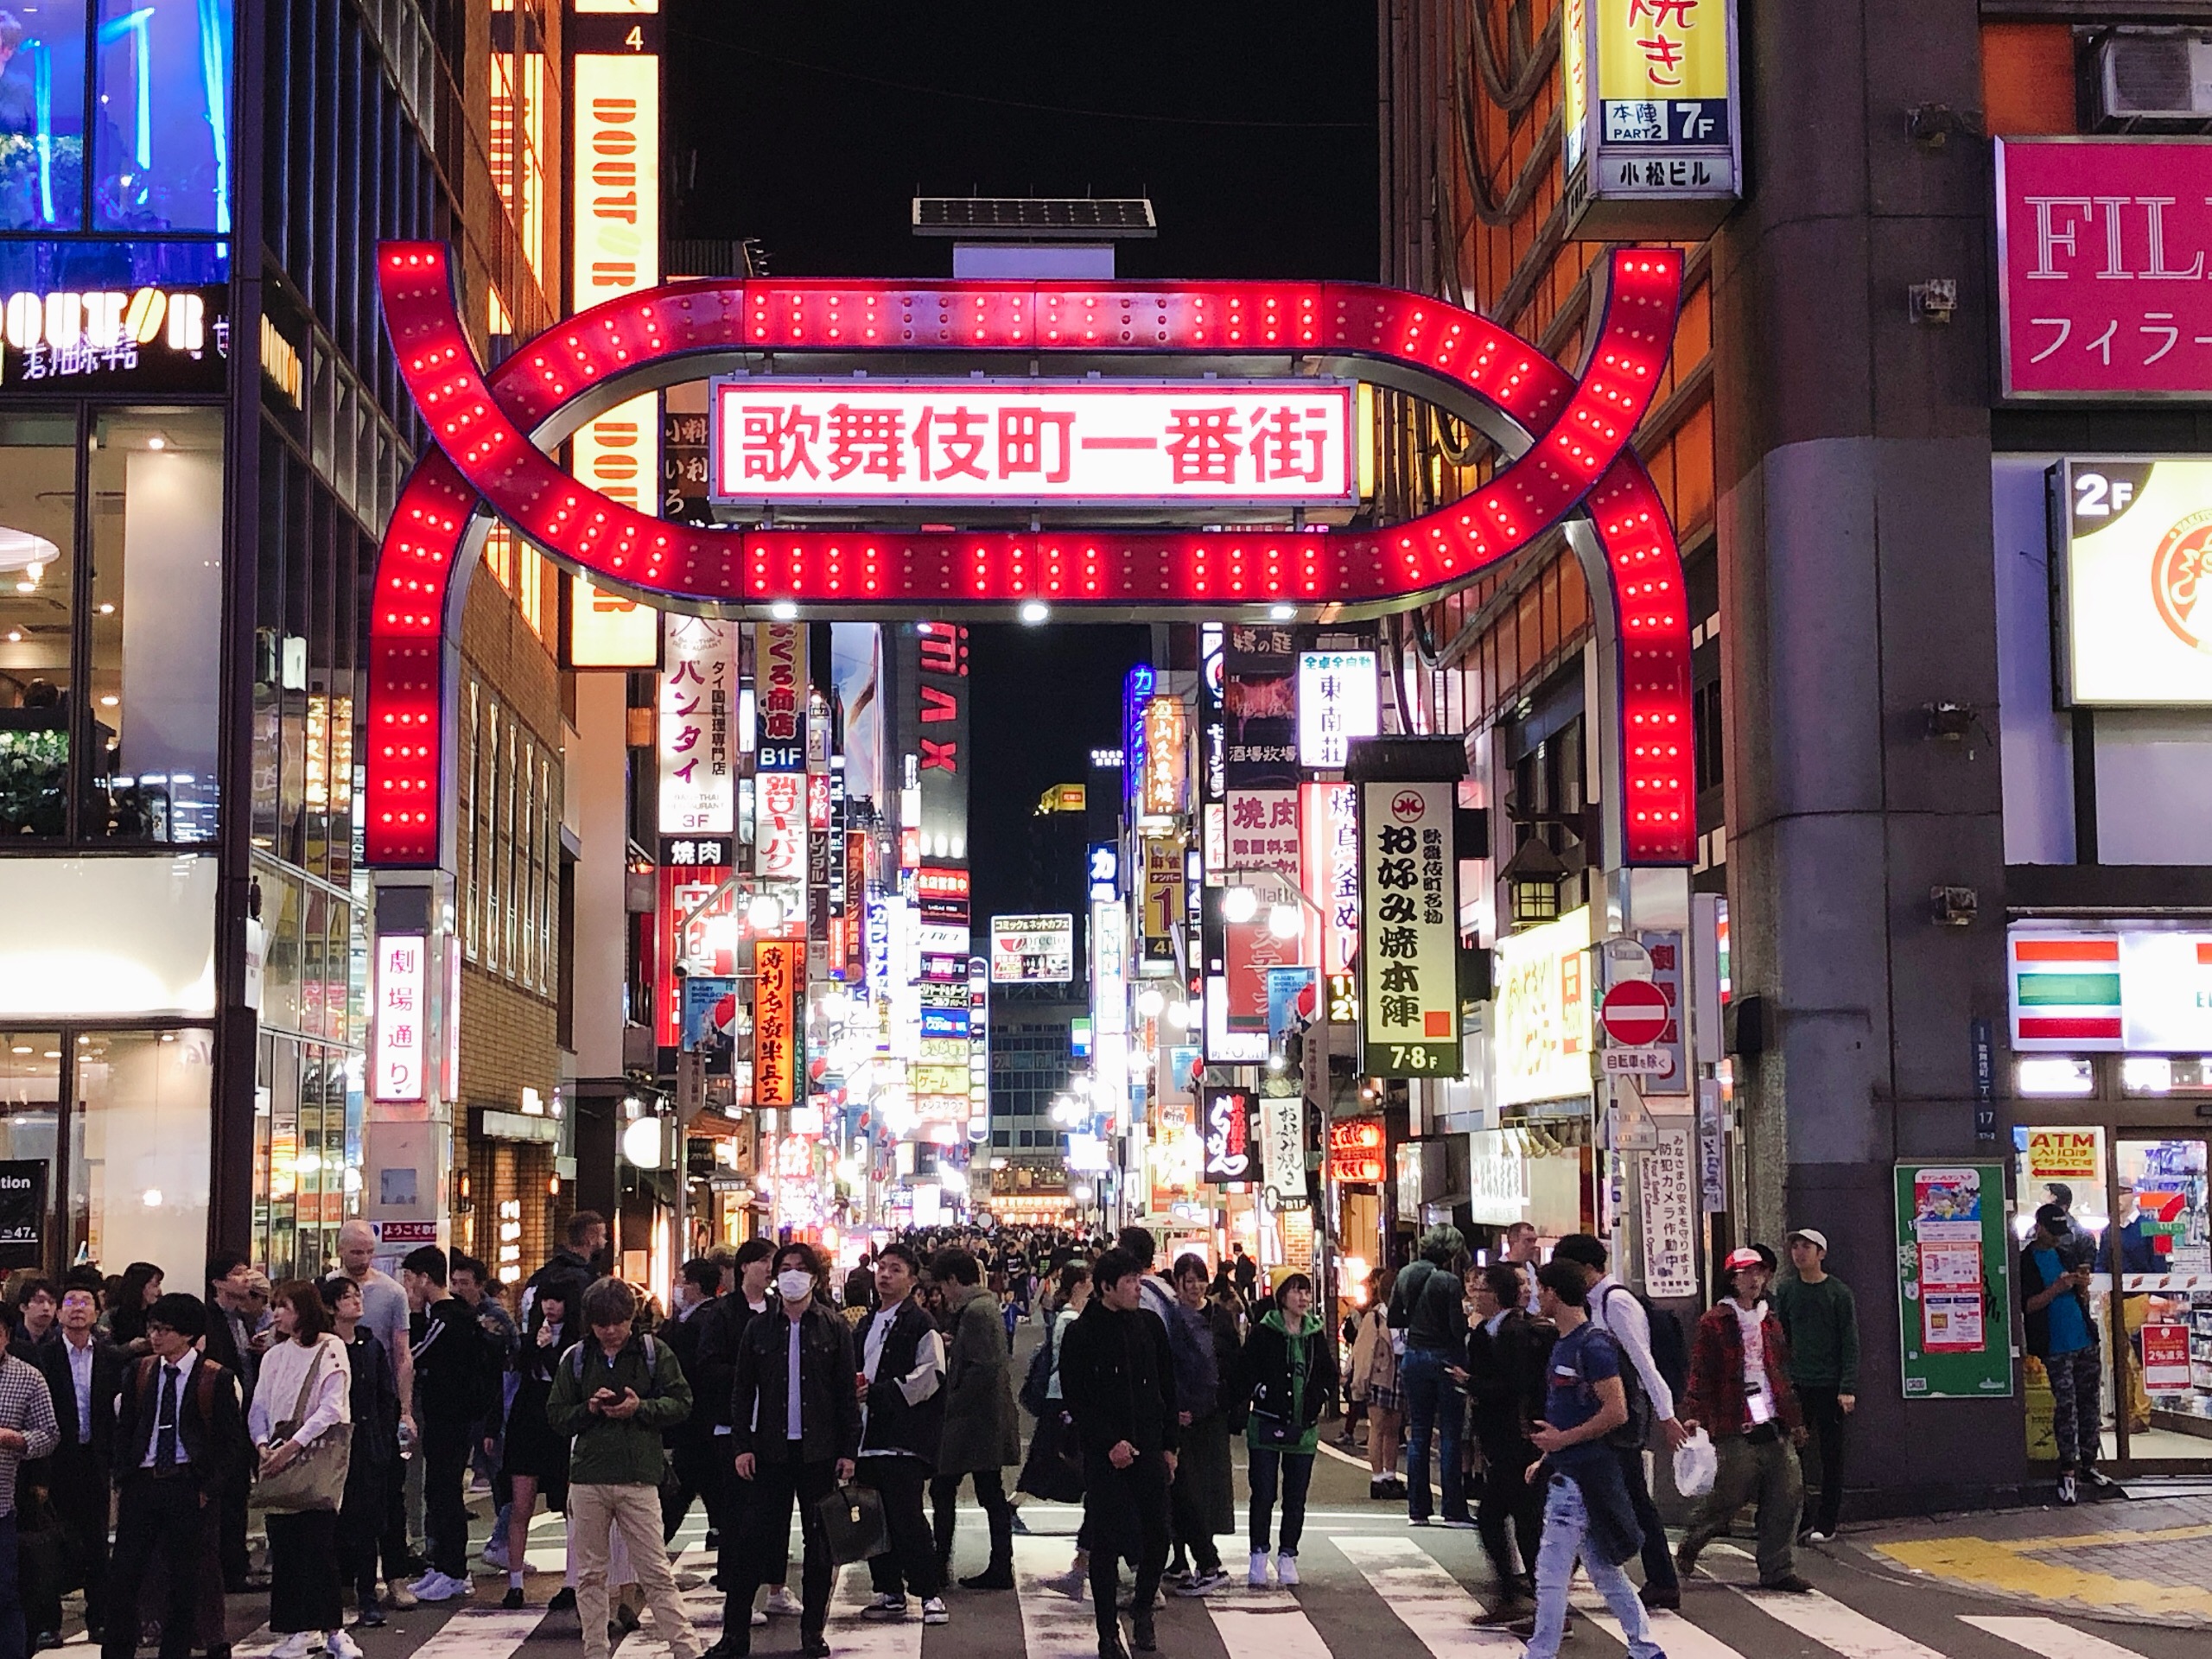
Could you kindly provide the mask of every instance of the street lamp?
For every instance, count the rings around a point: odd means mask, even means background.
[[[1250,922],[1258,912],[1258,895],[1252,888],[1241,887],[1224,887],[1221,902],[1222,914],[1224,921],[1232,925],[1243,925]]]

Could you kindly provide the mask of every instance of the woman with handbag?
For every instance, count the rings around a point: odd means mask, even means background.
[[[276,1339],[263,1357],[257,1386],[248,1412],[248,1429],[259,1456],[252,1502],[265,1510],[271,1578],[270,1628],[282,1637],[270,1659],[299,1659],[325,1646],[340,1659],[358,1659],[359,1649],[343,1627],[337,1523],[350,1461],[350,1357],[333,1332],[333,1319],[316,1285],[296,1279],[276,1288],[271,1304]]]
[[[1394,1268],[1379,1268],[1370,1273],[1367,1306],[1359,1317],[1351,1351],[1351,1389],[1353,1398],[1364,1405],[1369,1427],[1367,1451],[1370,1474],[1370,1499],[1403,1499],[1407,1493],[1398,1469],[1403,1421],[1404,1395],[1399,1383],[1399,1359],[1388,1326],[1387,1312],[1397,1274]]]
[[[1243,1370],[1249,1387],[1249,1413],[1246,1427],[1250,1491],[1249,1586],[1262,1589],[1268,1583],[1269,1533],[1279,1487],[1283,1508],[1280,1548],[1274,1555],[1276,1582],[1287,1588],[1300,1582],[1296,1564],[1322,1411],[1337,1390],[1335,1341],[1313,1308],[1313,1283],[1304,1273],[1292,1273],[1281,1281],[1271,1306],[1254,1328],[1243,1351]]]
[[[1017,1482],[1017,1491],[1052,1503],[1080,1503],[1084,1495],[1082,1448],[1063,1398],[1060,1358],[1066,1336],[1090,1298],[1092,1282],[1089,1266],[1072,1261],[1061,1268],[1057,1284],[1058,1310],[1050,1321],[1039,1351],[1046,1357],[1041,1402],[1024,1401],[1037,1421],[1027,1457]],[[1069,1577],[1077,1593],[1088,1581],[1089,1563],[1086,1539],[1079,1533]]]

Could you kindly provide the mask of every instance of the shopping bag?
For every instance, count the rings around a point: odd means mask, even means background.
[[[1717,1477],[1718,1454],[1706,1430],[1700,1427],[1692,1430],[1688,1438],[1674,1453],[1674,1475],[1676,1490],[1683,1497],[1700,1497],[1711,1492]]]
[[[815,1512],[824,1530],[833,1562],[839,1566],[854,1564],[886,1553],[889,1548],[887,1525],[880,1494],[873,1489],[845,1484],[812,1501]]]

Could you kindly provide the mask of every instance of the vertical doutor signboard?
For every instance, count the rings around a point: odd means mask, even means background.
[[[1902,1392],[1909,1399],[2007,1397],[2013,1392],[2012,1246],[2005,1226],[2004,1166],[1993,1162],[1924,1160],[1896,1165],[1897,1261],[1899,1281]]]
[[[569,100],[574,113],[573,149],[569,168],[572,239],[569,314],[660,283],[660,7],[658,0],[574,0],[567,35],[573,48]],[[571,468],[576,479],[611,499],[649,515],[660,510],[660,394],[648,393],[609,409],[582,427],[571,441]],[[652,607],[600,590],[582,576],[572,576],[572,665],[578,667],[652,667],[659,642]]]

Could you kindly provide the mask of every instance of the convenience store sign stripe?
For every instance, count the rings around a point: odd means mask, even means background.
[[[2120,1037],[2122,1031],[2121,1019],[2117,1014],[2108,1017],[2042,1017],[2022,1015],[2017,1019],[2018,1036],[2022,1039],[2082,1039]]]
[[[2120,1007],[2121,1001],[2121,982],[2118,974],[2022,972],[2018,980],[2018,1001],[2028,1006]]]
[[[2020,938],[2012,941],[2015,963],[2084,964],[2103,963],[2118,963],[2119,948],[2117,940]]]

